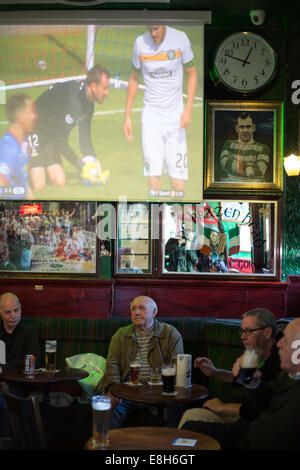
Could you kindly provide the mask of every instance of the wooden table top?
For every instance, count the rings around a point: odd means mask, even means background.
[[[188,388],[179,387],[175,387],[176,395],[162,395],[162,385],[149,385],[144,383],[141,385],[134,386],[124,383],[122,384],[117,384],[113,385],[110,391],[115,396],[122,399],[134,401],[134,402],[145,403],[153,405],[164,405],[178,403],[192,403],[207,398],[208,392],[205,387],[197,384],[192,384],[192,387]]]
[[[155,427],[149,426],[147,427],[128,427],[109,431],[109,439],[110,443],[106,450],[179,450],[185,450],[192,452],[195,450],[220,450],[220,444],[213,438],[204,434],[182,429],[162,427]],[[186,446],[183,441],[181,445],[172,445],[176,439],[190,439],[198,441],[194,446]],[[88,445],[92,438],[86,444],[86,450],[90,450],[92,448]]]
[[[71,368],[64,368],[56,372],[53,372],[42,369],[41,371],[31,376],[24,374],[24,371],[16,369],[8,369],[1,375],[1,379],[5,381],[11,382],[30,383],[52,383],[64,381],[73,381],[80,380],[84,378],[88,377],[89,373],[83,369]]]

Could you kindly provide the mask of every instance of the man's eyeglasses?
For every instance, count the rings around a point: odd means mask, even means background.
[[[247,336],[251,335],[253,332],[267,328],[267,326],[264,327],[254,328],[253,329],[249,328],[242,329],[241,327],[239,330],[239,334],[241,337],[243,333],[245,335]]]

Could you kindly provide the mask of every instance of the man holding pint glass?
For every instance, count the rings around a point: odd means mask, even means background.
[[[237,359],[231,370],[217,369],[210,359],[205,357],[197,358],[194,362],[194,367],[199,368],[205,375],[238,387],[244,384],[250,388],[256,386],[257,379],[253,379],[251,374],[255,372],[258,367],[262,378],[266,383],[276,379],[280,371],[280,361],[276,344],[277,326],[276,319],[271,311],[261,308],[256,308],[243,313],[240,334],[245,351],[243,355]],[[180,420],[179,427],[183,427],[186,421],[221,422],[219,423],[233,422],[241,418],[250,421],[260,414],[261,409],[264,404],[259,401],[253,402],[247,399],[247,389],[243,387],[241,390],[241,403],[224,403],[218,398],[213,398],[206,401],[202,408],[195,408],[187,410]],[[242,375],[236,376],[244,360]]]
[[[110,391],[112,386],[117,383],[132,382],[137,385],[139,381],[145,381],[149,380],[151,370],[161,369],[163,364],[169,364],[173,362],[177,355],[183,353],[183,344],[182,337],[176,328],[171,325],[158,321],[156,317],[158,310],[156,303],[152,298],[145,296],[138,296],[130,304],[131,317],[132,323],[125,327],[120,328],[114,335],[111,340],[107,359],[106,370],[100,384],[100,392],[110,396],[113,408],[110,414],[110,429],[119,428],[124,426],[128,414],[142,406],[144,407],[147,405],[141,405],[125,400],[121,400],[113,396]],[[172,425],[172,423],[167,420],[167,425]],[[178,422],[174,421],[173,425],[177,426]],[[133,374],[131,375],[131,365]]]
[[[300,398],[300,317],[288,323],[284,330],[283,335],[277,343],[277,347],[279,351],[281,372],[274,381],[266,382],[261,378],[260,384],[254,389],[248,389],[249,398],[255,403],[259,401],[262,405],[259,415],[250,422],[242,419],[234,423],[225,423],[190,421],[186,422],[183,428],[210,435],[220,442],[222,449],[239,450],[299,450]]]

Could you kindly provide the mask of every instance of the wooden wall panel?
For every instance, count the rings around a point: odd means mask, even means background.
[[[135,296],[142,295],[148,295],[158,303],[159,317],[203,317],[226,318],[240,318],[245,311],[255,307],[262,307],[270,309],[277,318],[286,316],[287,291],[288,283],[263,283],[211,281],[200,281],[172,279],[118,279],[114,280],[42,279],[13,279],[5,278],[0,280],[0,293],[10,291],[16,293],[22,302],[22,311],[24,316],[33,316],[71,318],[100,318],[107,319],[113,317],[130,315],[130,303]],[[295,315],[300,299],[299,281],[297,289],[291,292],[295,308],[288,311],[290,316]]]
[[[289,317],[296,317],[300,316],[300,277],[299,275],[297,276],[288,276],[287,298],[286,315]]]
[[[54,317],[61,318],[67,317],[76,318],[109,318],[110,316],[112,305],[113,280],[83,280],[23,279],[0,280],[0,293],[9,292],[15,293],[19,298],[22,303],[22,316]]]
[[[157,303],[160,317],[176,316],[228,318],[238,318],[246,311],[252,308],[259,307],[269,308],[278,318],[285,316],[285,307],[286,283],[240,283],[216,281],[212,282],[176,280],[133,280],[124,279],[116,280],[113,310],[111,315],[116,316],[129,315],[129,304],[134,297],[140,295],[147,295],[153,298]]]

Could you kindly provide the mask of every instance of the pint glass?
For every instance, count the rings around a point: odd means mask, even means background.
[[[57,341],[55,340],[46,340],[45,345],[45,366],[46,370],[51,371],[56,371],[56,353]]]
[[[131,364],[130,362],[130,367],[131,383],[135,385],[138,385],[139,383],[139,376],[141,368],[141,364],[137,362],[132,362]]]
[[[93,435],[91,443],[92,448],[99,449],[105,449],[109,444],[108,432],[109,428],[109,421],[111,406],[111,401],[110,397],[102,395],[92,396],[93,423]]]
[[[163,394],[174,394],[175,392],[175,387],[176,369],[176,365],[174,364],[165,364],[162,366],[162,370],[163,390]]]
[[[242,360],[241,367],[239,374],[236,379],[238,383],[247,386],[252,382],[254,374],[262,358],[262,352],[256,349],[247,348],[244,353]]]

